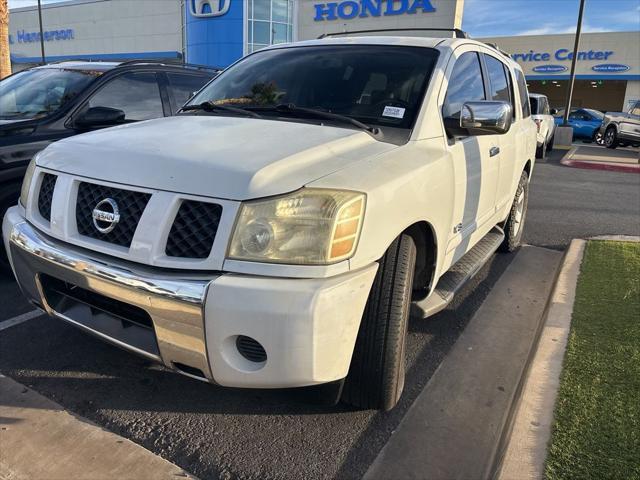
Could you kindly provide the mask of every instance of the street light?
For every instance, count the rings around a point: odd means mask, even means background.
[[[42,15],[41,0],[38,0],[38,8],[39,24],[40,36],[41,54],[41,58],[42,64],[46,64],[45,56],[44,39],[43,30]]]
[[[585,0],[580,0],[580,5],[577,24],[571,68],[570,77],[568,86],[566,103],[564,117],[563,126],[568,126],[568,118],[570,111],[575,78],[575,72],[579,46],[581,31]]]

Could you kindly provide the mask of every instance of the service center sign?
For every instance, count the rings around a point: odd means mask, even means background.
[[[347,1],[321,3],[315,4],[315,15],[314,20],[318,22],[336,20],[340,19],[345,20],[349,20],[358,17],[362,18],[423,13],[431,13],[436,11],[430,0],[401,0],[397,1],[391,0],[386,1],[382,0],[345,0]]]

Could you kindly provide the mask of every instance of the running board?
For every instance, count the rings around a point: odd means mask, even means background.
[[[496,226],[442,276],[439,280],[434,291],[425,299],[415,302],[413,308],[414,314],[423,318],[434,315],[444,309],[451,302],[455,295],[464,285],[468,281],[474,277],[478,272],[494,254],[505,238],[503,230]]]

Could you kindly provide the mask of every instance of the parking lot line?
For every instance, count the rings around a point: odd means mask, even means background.
[[[45,314],[42,310],[35,310],[25,313],[4,321],[0,322],[0,331],[4,330],[11,327],[30,320]]]

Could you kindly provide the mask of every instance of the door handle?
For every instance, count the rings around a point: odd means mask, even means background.
[[[500,148],[496,146],[495,146],[491,148],[489,152],[491,158],[499,154],[500,152]]]

